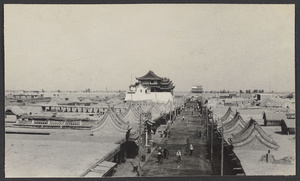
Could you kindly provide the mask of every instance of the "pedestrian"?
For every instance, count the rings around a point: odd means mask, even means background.
[[[169,139],[170,137],[170,130],[168,128],[167,133]]]
[[[169,129],[172,124],[172,121],[170,119],[167,123],[167,129]]]
[[[179,149],[176,154],[177,158],[177,163],[180,163],[181,161],[181,151]]]
[[[193,147],[191,143],[189,148],[190,150],[190,155],[193,155]]]
[[[153,135],[155,135],[157,129],[156,128],[155,126],[152,130],[153,130]]]
[[[164,132],[164,137],[167,137],[167,129],[165,127]]]
[[[266,162],[269,163],[274,163],[275,162],[275,158],[274,157],[270,152],[270,150],[268,150],[268,153],[266,155]]]
[[[182,121],[185,121],[183,120],[185,119],[183,115]]]
[[[162,147],[159,147],[157,155],[158,161],[158,163],[162,163],[162,158],[163,154],[161,148]]]
[[[169,150],[166,148],[165,147],[163,151],[164,159],[168,159],[169,155]]]

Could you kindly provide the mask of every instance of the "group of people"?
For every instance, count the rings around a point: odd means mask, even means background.
[[[168,159],[169,153],[169,151],[165,148],[163,149],[160,147],[159,146],[157,155],[158,163],[162,163],[163,159]],[[188,155],[193,155],[193,150],[194,150],[193,146],[190,142],[190,138],[191,137],[187,136],[186,141],[186,150],[188,151]],[[170,139],[170,126],[171,126],[173,122],[169,120],[167,123],[167,127],[164,130],[164,137],[169,137]],[[181,158],[182,154],[180,150],[177,150],[176,154],[177,160],[175,161],[179,164],[181,162]],[[183,115],[182,120],[183,121],[185,121],[185,117]],[[201,130],[200,132],[200,138],[201,136]],[[192,114],[193,116],[193,112],[192,110]],[[188,123],[189,123],[188,119],[187,122]]]
[[[170,138],[170,134],[171,136],[170,132],[171,134],[170,129],[171,125],[173,124],[171,120],[170,119],[167,123],[167,125],[164,129],[163,134],[164,132],[164,137],[166,137]]]
[[[169,150],[167,148],[161,149],[163,148],[159,147],[157,155],[158,163],[161,163],[162,165],[163,159],[168,159],[169,155]]]

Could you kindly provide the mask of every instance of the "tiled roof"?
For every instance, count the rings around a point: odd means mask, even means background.
[[[127,121],[126,117],[128,117],[126,116],[130,114],[134,115],[134,119],[139,120],[140,118],[140,113],[131,103],[128,108],[124,113],[120,115],[120,119],[121,118],[126,121]]]
[[[162,78],[156,75],[153,71],[149,71],[148,73],[141,77],[137,78],[137,80],[162,80]]]
[[[224,124],[228,122],[232,119],[233,119],[235,115],[234,114],[231,108],[230,106],[224,116],[220,118],[220,119],[217,123],[218,129],[222,124],[223,121],[223,125]]]
[[[113,108],[109,108],[104,115],[101,120],[97,121],[93,127],[92,129],[95,130],[99,130],[97,129],[102,128],[106,125],[104,125],[109,117],[112,122],[112,123],[119,131],[124,132],[128,130],[129,124],[127,123],[118,116]]]
[[[270,149],[274,149],[277,150],[279,146],[278,145],[270,136],[266,134],[260,126],[255,120],[251,119],[247,124],[242,131],[232,136],[234,137],[229,139],[230,143],[235,147],[233,148],[239,147],[239,148],[243,147],[247,147],[249,150],[249,146],[254,148],[255,149],[264,148],[266,147]],[[259,142],[252,142],[254,138],[259,140],[257,141]],[[257,145],[260,144],[262,145]]]
[[[153,120],[157,119],[157,118],[161,117],[161,112],[158,110],[157,109],[154,104],[153,106],[147,111],[151,113],[152,119]]]
[[[14,114],[20,116],[18,115],[23,115],[27,114],[24,110],[17,106],[9,106],[5,108],[5,111],[10,110],[14,113]]]
[[[224,132],[229,130],[239,124],[243,126],[241,127],[245,127],[246,124],[240,115],[240,114],[238,111],[233,119],[232,119],[228,122],[223,124],[223,126]]]

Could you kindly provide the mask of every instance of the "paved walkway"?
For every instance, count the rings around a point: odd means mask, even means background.
[[[180,176],[213,175],[211,164],[207,154],[207,148],[204,128],[200,124],[200,119],[199,114],[191,108],[187,108],[187,110],[182,112],[181,114],[174,123],[171,128],[171,138],[164,138],[160,145],[162,148],[165,147],[169,150],[170,154],[169,159],[164,159],[162,164],[157,163],[157,151],[154,151],[152,155],[148,159],[146,163],[142,168],[142,176],[146,176],[149,177],[153,176],[158,177],[165,176],[163,177],[172,176]],[[186,143],[186,139],[188,135],[190,138],[190,142],[194,148],[194,152],[192,156],[188,155],[185,151]],[[176,161],[176,153],[179,148],[182,153],[182,158],[181,163],[178,164]],[[202,137],[195,135],[195,132],[200,130],[202,133]],[[185,121],[182,121],[182,116],[185,116]],[[197,106],[194,104],[188,104],[187,107],[192,105]],[[192,112],[194,113],[192,116]]]

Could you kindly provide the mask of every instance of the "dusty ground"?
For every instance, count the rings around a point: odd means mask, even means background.
[[[200,138],[195,135],[196,130],[201,130],[203,134],[205,129],[200,126],[200,119],[198,115],[195,110],[193,117],[191,114],[192,108],[185,111],[183,111],[178,119],[174,123],[171,129],[171,137],[163,140],[160,145],[162,148],[166,146],[170,153],[169,159],[164,159],[162,164],[157,163],[157,152],[155,151],[151,156],[143,167],[143,176],[151,177],[152,176],[158,176],[156,177],[165,176],[171,177],[174,176],[180,176],[213,175],[212,168],[209,160],[207,157],[207,153],[205,139],[205,134]],[[185,148],[186,140],[187,136],[190,136],[190,141],[194,148],[194,152],[192,156],[190,156],[185,152]],[[178,164],[176,161],[176,152],[179,148],[182,153],[182,161]],[[185,121],[182,121],[182,116],[185,116]]]

